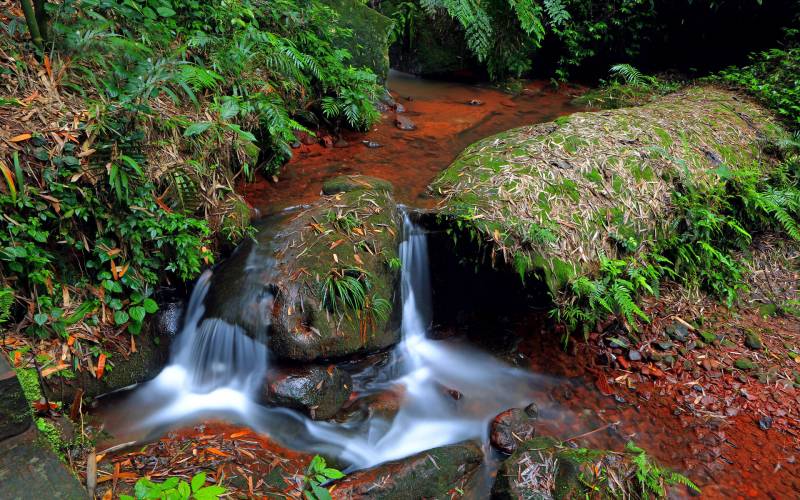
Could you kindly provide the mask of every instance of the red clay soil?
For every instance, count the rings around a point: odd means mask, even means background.
[[[242,184],[236,188],[251,205],[265,213],[270,213],[285,207],[311,202],[319,196],[324,181],[337,175],[360,174],[382,178],[394,183],[397,201],[414,206],[425,206],[431,203],[425,195],[427,186],[436,175],[450,164],[460,151],[473,142],[498,132],[531,123],[549,121],[579,109],[571,105],[571,99],[582,90],[568,85],[556,91],[547,82],[530,82],[516,96],[488,87],[422,80],[393,72],[388,83],[393,97],[405,110],[398,114],[392,108],[384,113],[380,122],[368,133],[344,132],[340,137],[333,137],[322,131],[314,138],[307,138],[294,152],[294,156],[275,179],[257,176],[255,182]],[[400,130],[394,123],[397,116],[408,118],[417,126],[415,130]],[[382,146],[374,148],[368,147],[361,141],[371,141]]]

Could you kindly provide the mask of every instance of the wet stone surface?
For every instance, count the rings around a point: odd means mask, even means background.
[[[297,367],[273,370],[268,376],[268,381],[265,388],[265,400],[268,404],[296,409],[308,415],[313,419],[322,420],[333,417],[348,399],[352,389],[352,381],[350,375],[333,365],[325,367],[321,366],[313,366]]]

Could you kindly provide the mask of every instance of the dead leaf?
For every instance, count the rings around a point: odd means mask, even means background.
[[[96,370],[96,378],[99,379],[101,378],[104,372],[106,361],[106,355],[103,353],[101,353],[98,359],[98,364]]]
[[[15,136],[10,139],[10,142],[20,142],[25,141],[31,139],[32,135],[32,134],[28,133],[24,133]]]
[[[609,396],[614,394],[613,390],[604,376],[600,376],[595,379],[595,384],[599,391],[605,396]]]

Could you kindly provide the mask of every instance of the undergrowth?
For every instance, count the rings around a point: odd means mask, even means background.
[[[70,350],[77,360],[70,370],[94,366],[106,340],[123,332],[140,333],[146,316],[157,311],[154,292],[161,285],[177,286],[196,277],[203,267],[211,264],[220,243],[235,242],[249,233],[249,208],[233,189],[238,177],[250,178],[258,168],[272,174],[289,158],[296,131],[309,132],[320,124],[366,129],[379,117],[373,103],[381,90],[370,69],[350,66],[351,55],[334,42],[352,36],[352,32],[340,26],[336,12],[318,0],[244,0],[228,1],[164,0],[141,2],[106,0],[66,0],[58,3],[35,2],[37,23],[27,22],[15,3],[0,13],[0,101],[11,135],[4,139],[12,146],[0,154],[0,204],[0,321],[29,338],[73,342],[78,330],[90,332],[76,341],[91,343],[92,349]],[[30,38],[27,27],[40,31]]]

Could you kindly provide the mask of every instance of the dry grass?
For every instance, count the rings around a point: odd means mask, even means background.
[[[444,198],[441,203],[443,213],[465,221],[490,240],[496,252],[509,263],[520,253],[527,254],[535,266],[552,275],[558,263],[569,263],[570,273],[590,271],[600,255],[615,257],[620,253],[620,241],[633,241],[641,247],[667,229],[672,209],[671,194],[677,185],[690,178],[696,183],[713,183],[717,176],[710,173],[722,164],[733,170],[756,163],[766,164],[771,161],[762,151],[763,145],[779,133],[770,114],[736,94],[711,87],[693,87],[644,106],[592,113],[578,113],[554,122],[518,128],[481,141],[468,148],[431,186]],[[551,233],[555,238],[541,238],[542,230]]]

